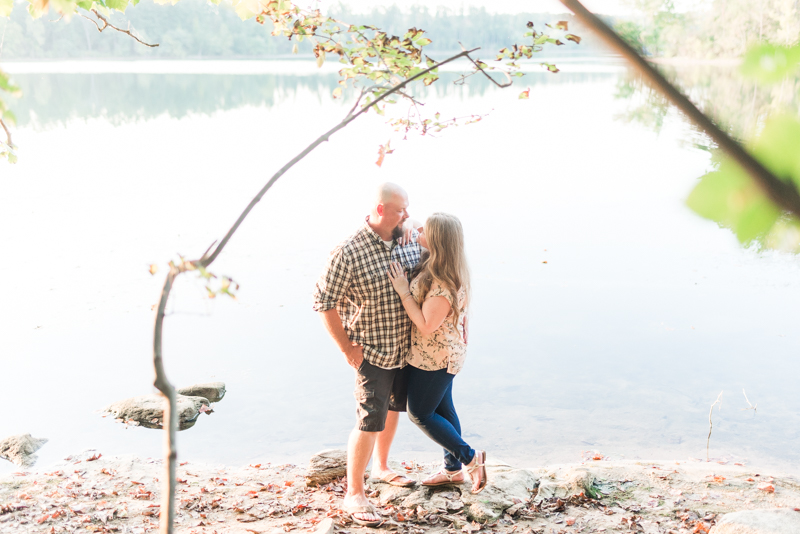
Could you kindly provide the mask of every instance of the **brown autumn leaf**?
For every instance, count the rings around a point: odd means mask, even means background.
[[[768,493],[773,493],[775,492],[775,488],[773,484],[767,483],[765,481],[765,483],[758,484],[757,489],[764,491]]]
[[[390,154],[394,151],[390,149],[390,141],[386,141],[388,142],[384,145],[379,145],[379,154],[378,159],[376,162],[377,166],[381,167],[385,157],[388,154]]]
[[[565,37],[566,40],[575,42],[576,44],[580,44],[581,40],[583,40],[579,36],[572,34],[567,34]]]
[[[567,517],[565,521],[565,522],[567,526],[571,526],[575,524],[576,520],[576,519],[571,517]]]
[[[103,454],[99,453],[85,460],[88,462],[91,461],[95,461],[101,458]]]
[[[151,275],[155,275],[158,271],[158,265],[154,263],[149,266],[149,271]]]

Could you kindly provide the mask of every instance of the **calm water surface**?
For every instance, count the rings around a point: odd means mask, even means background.
[[[409,191],[412,216],[422,219],[434,211],[450,211],[463,219],[474,282],[470,348],[466,367],[455,383],[456,401],[468,441],[499,459],[523,465],[578,461],[582,451],[596,450],[615,458],[704,458],[710,405],[722,390],[722,410],[715,414],[710,455],[800,473],[797,303],[800,299],[797,257],[741,249],[731,233],[693,215],[682,203],[698,177],[710,167],[708,153],[687,146],[690,130],[670,114],[659,132],[616,119],[630,104],[615,97],[622,70],[575,64],[557,75],[531,74],[511,90],[501,91],[484,83],[460,88],[443,84],[426,96],[426,108],[446,116],[488,112],[481,123],[452,129],[433,139],[401,138],[373,114],[351,125],[289,172],[261,202],[212,269],[241,283],[238,300],[205,300],[202,284],[188,277],[178,282],[166,324],[165,355],[171,379],[179,386],[221,379],[229,395],[193,428],[179,434],[180,458],[207,462],[303,461],[319,449],[344,446],[354,420],[353,376],[311,309],[311,292],[329,251],[362,223],[375,184],[391,179]],[[0,278],[4,279],[0,355],[5,404],[0,423],[0,437],[25,432],[51,440],[40,452],[41,467],[87,447],[108,454],[161,455],[161,433],[117,424],[97,412],[110,402],[153,391],[150,365],[153,313],[168,260],[180,253],[194,258],[221,236],[268,177],[346,113],[349,104],[330,99],[336,76],[314,73],[252,74],[18,74],[27,96],[14,104],[21,123],[14,140],[21,147],[20,164],[0,169]],[[399,459],[434,460],[439,451],[404,418],[392,454]],[[378,169],[376,147],[390,139],[395,150]],[[147,271],[154,261],[162,268],[154,278]],[[759,411],[748,411],[742,389]],[[516,98],[528,86],[530,101]],[[3,462],[0,474],[17,469]]]

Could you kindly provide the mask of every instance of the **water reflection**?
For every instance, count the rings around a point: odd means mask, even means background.
[[[660,67],[668,80],[678,87],[705,113],[733,137],[740,140],[751,138],[767,116],[779,111],[797,113],[800,108],[800,77],[786,79],[780,83],[767,86],[743,77],[735,66],[682,65]],[[617,116],[620,120],[642,124],[657,133],[661,131],[668,113],[675,113],[674,109],[660,93],[652,89],[637,75],[630,73],[618,80],[616,98],[630,102],[628,108]],[[710,148],[711,142],[695,130],[694,142],[697,147]]]
[[[271,74],[267,75],[148,74],[18,74],[14,77],[23,90],[23,98],[11,102],[21,127],[45,128],[64,124],[70,120],[103,117],[113,124],[118,125],[137,120],[147,120],[164,115],[174,118],[182,118],[191,115],[206,115],[246,107],[258,107],[271,108],[281,102],[293,99],[300,90],[326,98],[335,87],[339,78],[336,74],[311,76]],[[452,83],[459,76],[454,73],[443,73],[441,81],[426,88],[419,83],[413,90],[435,96],[462,99],[469,97],[481,97],[497,88],[484,78],[475,76],[471,78],[468,85],[456,85]],[[601,80],[609,80],[616,75],[605,73],[561,73],[557,75],[542,72],[526,74],[524,81],[531,86],[585,83]]]

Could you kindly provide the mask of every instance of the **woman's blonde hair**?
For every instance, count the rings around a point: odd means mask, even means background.
[[[453,323],[459,325],[459,292],[464,291],[465,298],[464,305],[469,301],[470,287],[470,277],[464,249],[463,228],[458,218],[452,215],[444,213],[434,213],[425,221],[424,230],[429,247],[429,253],[424,256],[415,271],[415,275],[420,277],[418,299],[420,305],[429,291],[434,281],[441,285],[452,297]]]

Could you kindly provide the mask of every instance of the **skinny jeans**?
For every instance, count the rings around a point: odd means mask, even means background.
[[[455,375],[449,374],[446,368],[435,371],[422,370],[408,365],[408,399],[407,408],[409,419],[429,437],[443,448],[445,469],[452,472],[460,470],[463,464],[468,464],[474,459],[475,451],[461,438],[461,426],[452,399],[452,385]]]

